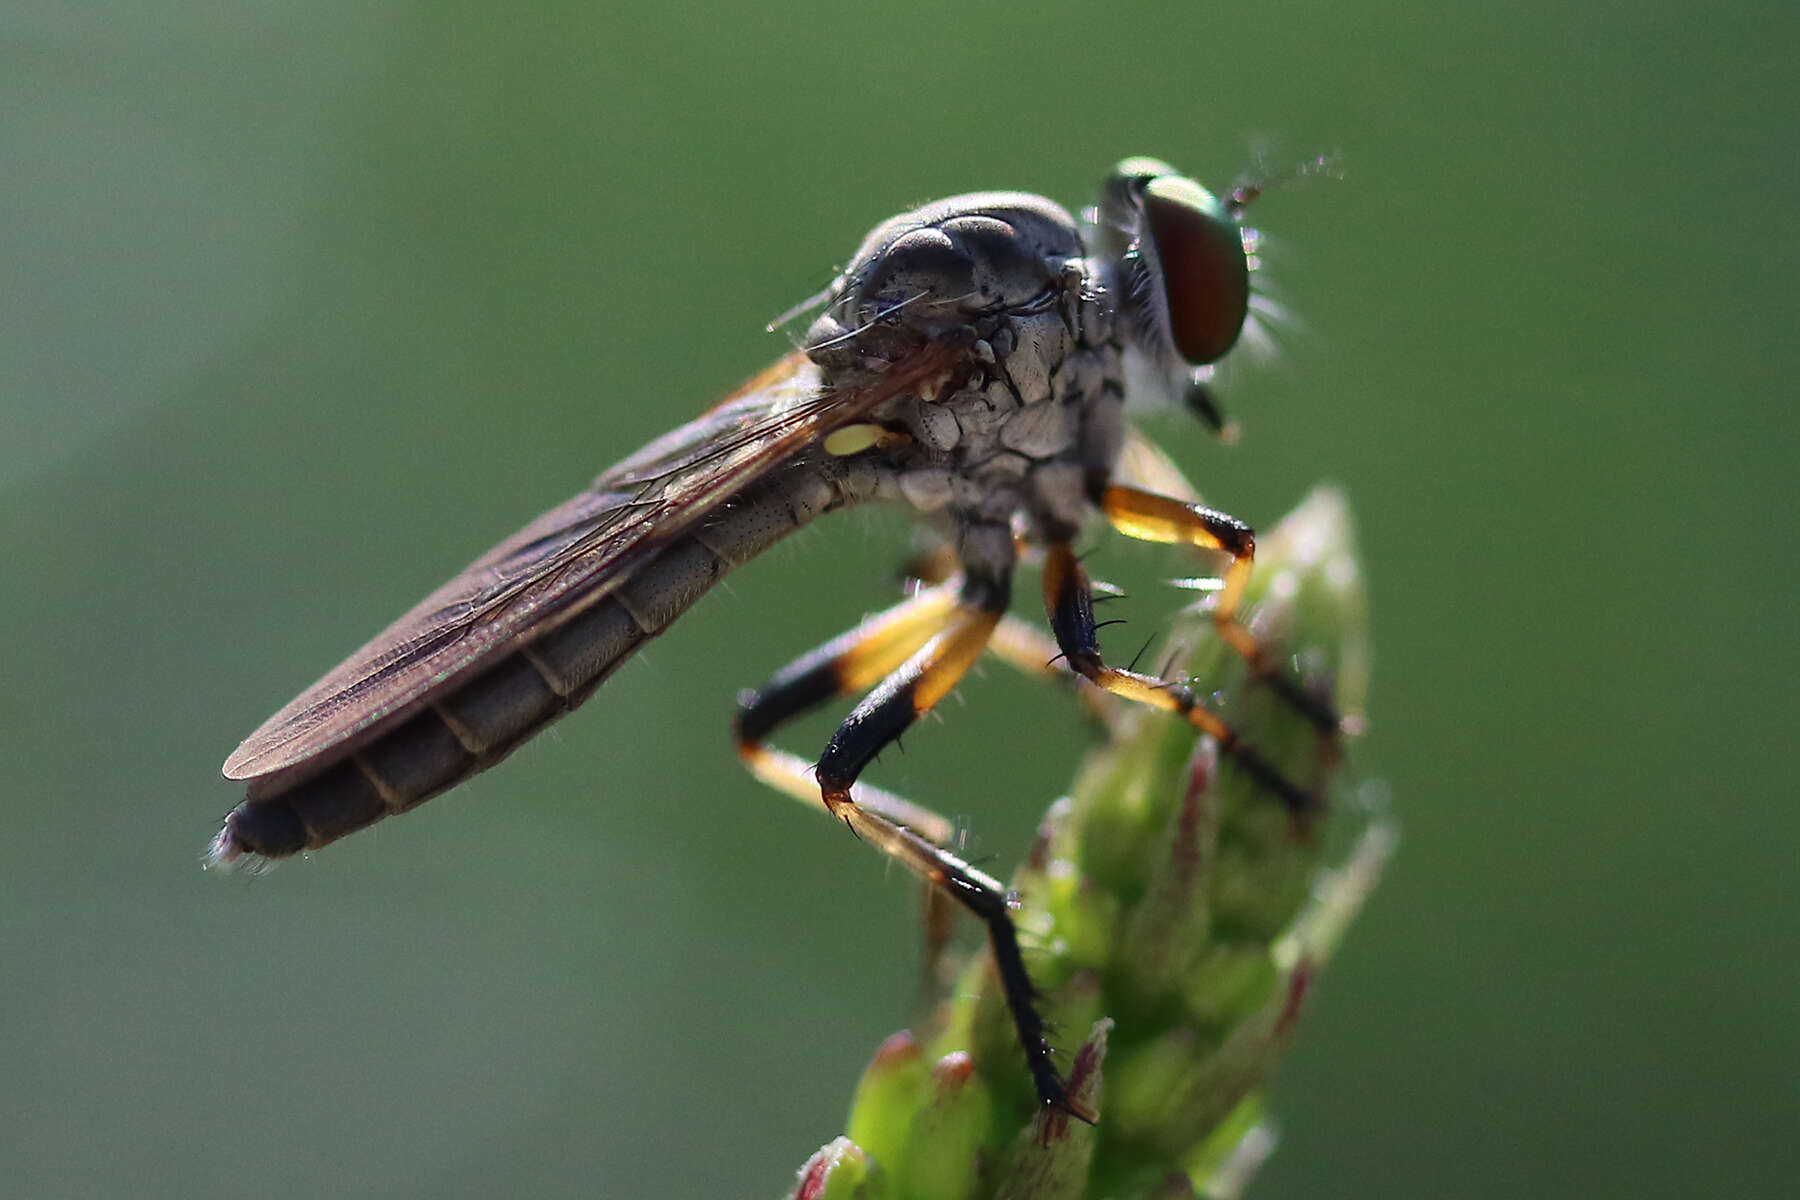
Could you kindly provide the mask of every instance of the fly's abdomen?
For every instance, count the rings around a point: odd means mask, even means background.
[[[231,857],[248,853],[271,859],[318,847],[423,802],[487,768],[583,699],[656,630],[643,628],[619,599],[608,597],[564,625],[506,657],[495,666],[437,698],[405,720],[300,782],[284,786],[279,775],[251,783],[248,798],[228,816],[213,853]]]
[[[433,797],[496,763],[551,722],[575,708],[644,643],[660,633],[730,571],[814,517],[849,499],[836,480],[811,471],[793,474],[722,506],[711,520],[665,547],[602,597],[464,681],[450,683],[390,727],[341,751],[323,769],[310,764],[251,781],[245,800],[228,815],[209,852],[209,861],[228,863],[250,855],[269,860],[317,848]]]

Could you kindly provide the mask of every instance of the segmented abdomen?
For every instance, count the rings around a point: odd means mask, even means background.
[[[634,651],[661,632],[729,572],[813,518],[854,500],[838,471],[823,467],[800,467],[723,504],[710,519],[667,546],[597,600],[464,681],[453,682],[415,711],[325,757],[322,767],[306,764],[249,782],[246,799],[229,813],[208,854],[211,861],[229,863],[249,855],[269,859],[317,848],[396,813],[410,809],[496,763],[551,722],[583,702]]]

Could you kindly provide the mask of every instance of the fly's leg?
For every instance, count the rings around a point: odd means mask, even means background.
[[[965,581],[958,611],[950,624],[873,690],[848,717],[821,755],[817,775],[825,805],[857,834],[899,860],[980,919],[986,929],[1007,1004],[1042,1106],[1091,1122],[1095,1118],[1072,1100],[1051,1060],[1051,1050],[1011,917],[1011,905],[1005,886],[953,854],[855,803],[850,792],[855,780],[876,754],[943,698],[969,669],[993,634],[1009,597],[1009,581],[970,575]]]
[[[884,677],[850,713],[822,753],[816,770],[821,796],[829,812],[857,828],[847,815],[855,806],[851,791],[859,775],[881,750],[899,738],[918,718],[931,710],[960,680],[986,647],[1000,618],[1006,599],[1006,588],[966,579],[955,611],[940,630],[900,666]]]
[[[1040,1103],[1046,1112],[1064,1113],[1091,1124],[1098,1118],[1068,1095],[1067,1088],[1055,1067],[1043,1020],[1037,1009],[1035,990],[1025,966],[1013,921],[1007,889],[1002,883],[917,832],[851,800],[839,798],[835,813],[861,838],[903,863],[932,887],[974,914],[985,926],[1003,991]],[[794,780],[801,785],[812,782],[803,765]]]
[[[1328,701],[1307,691],[1268,655],[1252,633],[1238,620],[1238,610],[1254,564],[1254,535],[1248,526],[1231,516],[1199,505],[1127,487],[1109,486],[1103,490],[1099,505],[1112,525],[1127,536],[1159,543],[1181,544],[1224,552],[1231,557],[1210,616],[1220,638],[1245,660],[1257,678],[1265,680],[1281,699],[1325,733],[1336,734],[1340,728],[1340,717]],[[1045,572],[1047,598],[1051,573]]]
[[[841,696],[865,692],[901,666],[950,623],[957,610],[957,587],[953,582],[924,589],[784,667],[763,688],[739,695],[740,709],[733,723],[741,761],[759,781],[811,807],[821,802],[821,793],[810,763],[766,743],[766,738],[779,726],[824,703]],[[856,785],[854,801],[922,834],[935,843],[948,844],[955,835],[950,821],[901,797],[864,784]]]
[[[1108,665],[1102,659],[1093,612],[1091,585],[1068,542],[1053,541],[1047,549],[1042,576],[1045,603],[1054,635],[1070,668],[1111,694],[1171,712],[1217,740],[1220,751],[1279,799],[1295,817],[1307,816],[1319,808],[1319,798],[1295,785],[1252,746],[1242,741],[1220,716],[1203,707],[1192,689],[1184,684]]]
[[[950,621],[956,609],[955,563],[943,564],[934,555],[930,574],[914,573],[913,577],[926,585],[899,604],[862,622],[859,626],[784,667],[761,690],[743,693],[734,727],[743,763],[759,781],[809,806],[821,804],[820,788],[809,763],[764,742],[776,727],[829,700],[866,691],[905,662]],[[940,965],[951,935],[954,911],[942,894],[928,884],[923,887],[920,1009],[925,1007],[938,986]],[[943,817],[892,793],[858,782],[853,793],[855,802],[915,831],[940,847],[952,844],[955,828]]]
[[[1103,729],[1113,729],[1119,710],[1112,697],[1100,689],[1086,685],[1082,678],[1060,669],[1061,650],[1046,630],[1021,618],[1008,614],[1001,617],[985,650],[994,657],[1029,678],[1060,684],[1073,682],[1086,715]],[[958,569],[954,553],[948,543],[940,542],[908,559],[904,567],[906,577],[926,585],[937,585],[954,577]],[[1016,548],[1022,554],[1030,551],[1030,546],[1016,541]],[[1098,589],[1116,595],[1108,585],[1100,584]]]
[[[978,917],[986,931],[1008,1007],[1041,1105],[1091,1123],[1096,1118],[1071,1098],[1057,1070],[1011,916],[1007,887],[945,848],[947,825],[939,817],[940,831],[899,818],[889,796],[877,807],[856,779],[874,758],[951,690],[979,656],[998,625],[1009,595],[1009,580],[969,578],[947,617],[933,611],[935,589],[928,589],[779,673],[770,686],[746,699],[737,724],[740,757],[758,778],[791,795],[806,788],[855,834],[905,865],[926,883]],[[780,722],[840,692],[852,690],[909,644],[918,648],[887,673],[838,728],[813,772],[800,760],[767,747],[762,740]]]
[[[1027,677],[1066,686],[1072,683],[1085,714],[1101,730],[1112,730],[1120,713],[1120,708],[1110,693],[1090,685],[1082,676],[1063,670],[1060,664],[1064,654],[1051,635],[1040,627],[1015,616],[1002,617],[987,648],[993,656]]]
[[[953,619],[956,610],[957,578],[933,572],[914,595],[787,665],[759,690],[743,692],[734,728],[744,765],[763,783],[811,806],[821,798],[808,766],[793,755],[764,743],[774,729],[823,703],[842,696],[866,692],[901,665]],[[1058,682],[1071,677],[1057,666],[1062,654],[1047,632],[1017,617],[1002,614],[984,649],[1024,675]],[[888,792],[858,782],[855,801],[925,834],[940,845],[949,845],[955,832],[943,818]],[[1115,714],[1106,693],[1082,685],[1081,698],[1099,722],[1108,725]]]
[[[781,669],[762,689],[742,695],[735,728],[741,760],[759,781],[810,806],[821,803],[821,786],[809,763],[764,741],[778,726],[833,698],[866,691],[894,672],[957,618],[959,582],[951,558],[932,556],[929,567],[913,576],[931,585]],[[986,647],[1022,671],[1047,678],[1069,678],[1051,663],[1059,654],[1049,636],[1016,617],[1002,616],[992,629]],[[949,848],[957,837],[953,823],[936,813],[885,790],[857,781],[850,792],[854,803],[911,830],[938,847]],[[922,907],[921,996],[928,995],[939,981],[939,968],[951,934],[952,909],[944,891],[928,879]],[[1087,697],[1102,695],[1095,689],[1083,687]]]

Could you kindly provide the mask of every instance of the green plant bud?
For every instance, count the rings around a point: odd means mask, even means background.
[[[838,1137],[815,1153],[800,1170],[797,1186],[789,1195],[789,1200],[890,1200],[890,1194],[885,1188],[881,1171],[856,1144],[846,1137]]]
[[[1162,711],[1133,707],[1108,714],[1106,739],[1078,767],[1068,796],[1053,804],[1015,881],[1015,926],[1060,1070],[1075,1103],[1098,1117],[1096,1125],[1041,1111],[993,965],[984,951],[962,969],[927,1038],[934,1067],[908,1034],[889,1039],[858,1087],[849,1127],[856,1141],[832,1143],[807,1168],[836,1152],[819,1185],[836,1187],[839,1176],[889,1196],[986,1200],[993,1197],[1235,1198],[1274,1148],[1261,1090],[1297,1029],[1310,987],[1367,897],[1395,843],[1392,827],[1343,802],[1344,750],[1218,640],[1205,610],[1179,614],[1166,632],[1177,674],[1282,776],[1319,800],[1295,812],[1190,724]],[[1337,492],[1322,488],[1258,542],[1256,566],[1240,613],[1271,658],[1358,728],[1368,680],[1367,612],[1346,507]],[[1348,842],[1348,855],[1328,866],[1328,847]],[[1071,1052],[1070,1035],[1093,1031]]]
[[[890,1036],[877,1051],[859,1083],[852,1104],[852,1116],[846,1132],[851,1140],[881,1161],[891,1160],[904,1147],[906,1134],[923,1101],[930,1067],[920,1046],[908,1030]]]
[[[979,1194],[980,1151],[989,1138],[994,1105],[985,1082],[976,1075],[969,1053],[958,1051],[942,1057],[931,1069],[922,1106],[910,1125],[907,1145],[894,1160],[895,1196],[907,1200],[969,1200]]]

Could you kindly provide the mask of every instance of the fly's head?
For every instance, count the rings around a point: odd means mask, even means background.
[[[1255,233],[1238,223],[1238,214],[1254,193],[1245,190],[1223,200],[1160,160],[1138,157],[1121,161],[1104,183],[1100,205],[1090,213],[1099,254],[1116,293],[1116,307],[1134,366],[1161,390],[1181,397],[1216,429],[1223,423],[1205,385],[1212,366],[1236,344],[1250,314]]]
[[[973,359],[1019,342],[1021,333],[1066,331],[1089,274],[1079,227],[1067,211],[1042,197],[1021,193],[990,192],[956,196],[888,220],[872,231],[826,295],[827,309],[806,334],[805,351],[832,378],[881,370],[934,343],[968,346]]]

